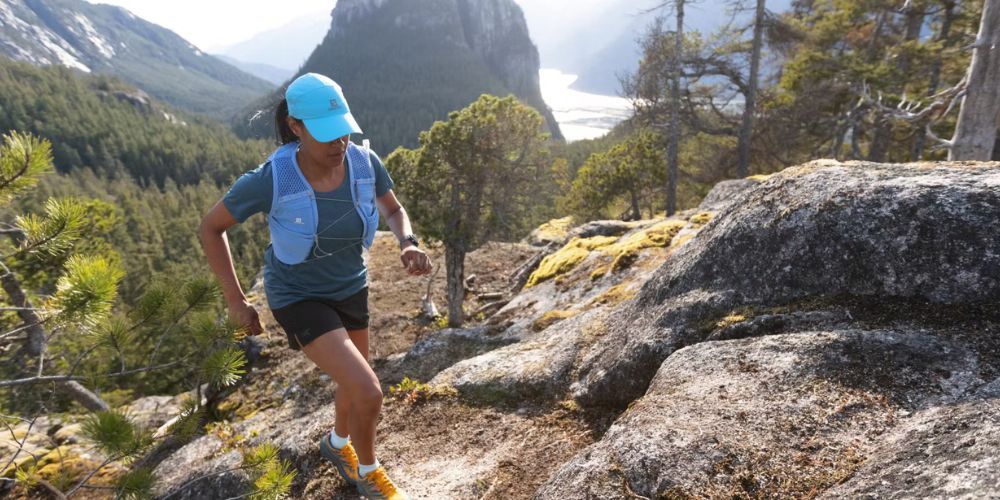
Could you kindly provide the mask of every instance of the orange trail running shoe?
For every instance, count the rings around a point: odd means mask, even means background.
[[[392,483],[383,467],[379,467],[357,482],[357,489],[360,495],[366,498],[376,500],[409,500],[409,496]]]
[[[323,457],[333,463],[342,477],[351,485],[357,485],[359,481],[358,470],[358,458],[352,445],[348,442],[343,448],[339,449],[335,448],[331,443],[329,439],[330,435],[326,434],[321,438],[320,445],[320,452]]]

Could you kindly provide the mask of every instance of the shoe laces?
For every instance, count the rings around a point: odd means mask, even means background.
[[[388,497],[397,493],[395,486],[389,478],[384,468],[380,467],[365,476],[365,480],[375,484],[376,488],[384,495]]]
[[[353,471],[357,471],[359,461],[356,453],[352,445],[348,443],[338,451],[341,456],[347,463]]]

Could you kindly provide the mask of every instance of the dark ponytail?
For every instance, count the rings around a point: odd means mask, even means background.
[[[287,99],[282,99],[278,104],[275,110],[275,129],[279,143],[283,145],[300,140],[294,133],[288,124],[287,119],[289,115]]]

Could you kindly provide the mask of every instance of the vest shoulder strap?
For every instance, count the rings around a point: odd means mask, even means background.
[[[364,140],[364,147],[359,147],[352,143],[349,143],[348,152],[351,170],[354,178],[361,179],[375,179],[375,175],[374,168],[371,162],[370,155],[370,151],[368,147],[368,140]]]
[[[311,189],[308,183],[304,178],[294,162],[294,155],[297,149],[297,143],[293,143],[279,148],[271,158],[275,194],[279,198]]]

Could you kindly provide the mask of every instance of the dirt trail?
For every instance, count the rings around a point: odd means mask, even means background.
[[[455,397],[424,397],[422,392],[411,399],[387,397],[379,425],[379,456],[394,478],[414,498],[528,498],[558,465],[595,440],[587,422],[570,406],[536,405],[513,408],[486,406]],[[299,352],[287,349],[285,337],[264,304],[258,304],[265,330],[263,356],[246,384],[226,404],[232,426],[217,429],[221,439],[249,444],[259,441],[297,442],[289,447],[303,452],[293,458],[298,474],[292,491],[304,498],[358,498],[356,494],[310,445],[333,426],[333,383]],[[441,328],[435,323],[417,319],[428,277],[409,277],[399,263],[395,240],[389,235],[380,233],[369,256],[372,353],[373,360],[408,350],[417,339]],[[507,288],[509,274],[539,250],[526,244],[491,243],[467,256],[467,273],[476,275],[474,287],[477,291],[499,291]],[[445,272],[436,275],[432,289],[440,311],[445,309]],[[432,244],[427,250],[436,265],[443,265],[443,248]],[[268,432],[283,425],[308,425],[308,430]],[[470,312],[482,304],[470,293],[465,308]],[[212,456],[222,456],[227,449],[223,444]]]

